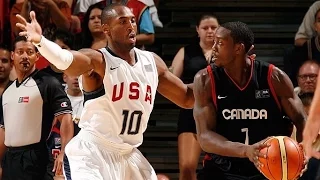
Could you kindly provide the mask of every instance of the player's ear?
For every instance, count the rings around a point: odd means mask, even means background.
[[[110,30],[110,26],[107,24],[102,24],[102,31],[103,31],[105,35],[106,33],[109,37],[111,35]]]
[[[237,55],[242,53],[245,52],[245,47],[243,43],[239,43],[235,45],[235,50]]]

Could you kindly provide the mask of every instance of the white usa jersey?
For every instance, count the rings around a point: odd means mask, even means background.
[[[136,62],[134,66],[130,65],[124,60],[110,53],[106,48],[99,49],[102,53],[106,62],[106,67],[103,81],[105,93],[100,93],[99,97],[95,97],[86,101],[84,107],[79,125],[83,130],[89,131],[112,142],[121,144],[125,143],[135,147],[139,146],[143,140],[143,134],[147,127],[148,121],[154,105],[154,101],[158,84],[158,75],[156,65],[152,53],[135,48],[134,49],[136,56]]]

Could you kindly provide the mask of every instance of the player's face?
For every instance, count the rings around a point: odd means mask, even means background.
[[[10,53],[9,51],[4,49],[0,49],[0,82],[1,82],[8,79],[11,71],[12,69],[12,64],[10,58]]]
[[[13,61],[16,71],[22,73],[27,73],[33,69],[35,65],[35,63],[38,59],[39,58],[39,54],[36,51],[35,46],[30,42],[20,41],[15,44],[15,48],[13,52],[12,53],[11,57]]]
[[[115,8],[115,13],[118,15],[111,20],[109,25],[103,25],[103,29],[110,39],[110,43],[114,45],[122,48],[131,49],[135,46],[136,42],[137,25],[136,22],[135,17],[129,8],[120,6],[120,7]]]
[[[213,51],[213,55],[215,62],[216,65],[219,66],[224,67],[229,64],[233,62],[234,52],[234,45],[232,37],[230,35],[230,30],[227,29],[223,27],[218,27],[215,34],[214,40]]]
[[[217,19],[210,17],[211,18],[202,19],[199,25],[196,29],[197,31],[201,42],[209,43],[213,43],[214,39],[214,35],[215,31],[219,25]]]
[[[304,93],[313,93],[315,90],[316,85],[317,81],[318,71],[319,73],[319,67],[317,64],[313,63],[306,63],[308,64],[304,64],[299,70],[298,79],[298,85],[301,89],[301,92]]]
[[[90,31],[92,34],[97,33],[102,33],[103,31],[102,32],[101,21],[101,16],[102,10],[97,8],[93,9],[91,10],[93,11],[91,11],[89,16],[88,27]]]

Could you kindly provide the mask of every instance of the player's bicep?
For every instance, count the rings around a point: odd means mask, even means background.
[[[171,73],[164,62],[159,56],[155,55],[154,56],[157,68],[159,80],[158,88],[157,89],[159,93],[182,108],[192,108],[194,100],[193,95],[192,89],[182,82],[178,77]]]
[[[199,71],[196,75],[194,79],[194,94],[195,102],[193,111],[194,117],[196,121],[197,133],[200,135],[209,131],[211,131],[215,129],[216,121],[215,122],[216,116],[216,111],[213,103],[211,91],[210,78],[206,70],[206,69]]]
[[[305,111],[304,110],[303,105],[299,97],[295,94],[293,85],[290,79],[284,72],[277,68],[274,68],[272,76],[272,82],[276,93],[280,101],[281,106],[285,112],[289,117],[295,124],[299,124],[305,121],[306,115]]]
[[[76,76],[78,76],[93,69],[94,69],[100,65],[103,61],[103,59],[102,54],[95,50],[91,49],[82,49],[78,51],[71,51],[73,56],[73,60],[70,66],[64,72],[69,75]]]
[[[171,72],[175,75],[180,78],[183,72],[184,60],[184,48],[181,48],[177,53],[174,58],[172,62],[172,64],[170,68],[169,68]]]

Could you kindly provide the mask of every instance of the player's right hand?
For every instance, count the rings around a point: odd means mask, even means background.
[[[306,159],[308,160],[312,157],[319,159],[320,159],[320,151],[319,153],[320,147],[320,137],[319,133],[318,135],[315,140],[314,140],[310,134],[304,133],[303,142],[302,141],[304,151],[305,153]]]
[[[261,153],[260,150],[271,145],[263,143],[268,139],[268,138],[265,139],[252,145],[251,146],[250,144],[246,150],[246,155],[249,159],[250,161],[254,163],[254,164],[259,170],[263,165],[264,164],[260,163],[259,158],[265,158],[267,157],[266,154]]]
[[[28,39],[27,40],[37,44],[40,43],[42,32],[41,26],[39,24],[36,19],[36,16],[34,11],[31,11],[30,13],[30,17],[31,21],[32,22],[28,23],[25,18],[18,14],[16,16],[18,20],[18,23],[15,25],[22,30],[19,34],[20,36],[24,36]]]

